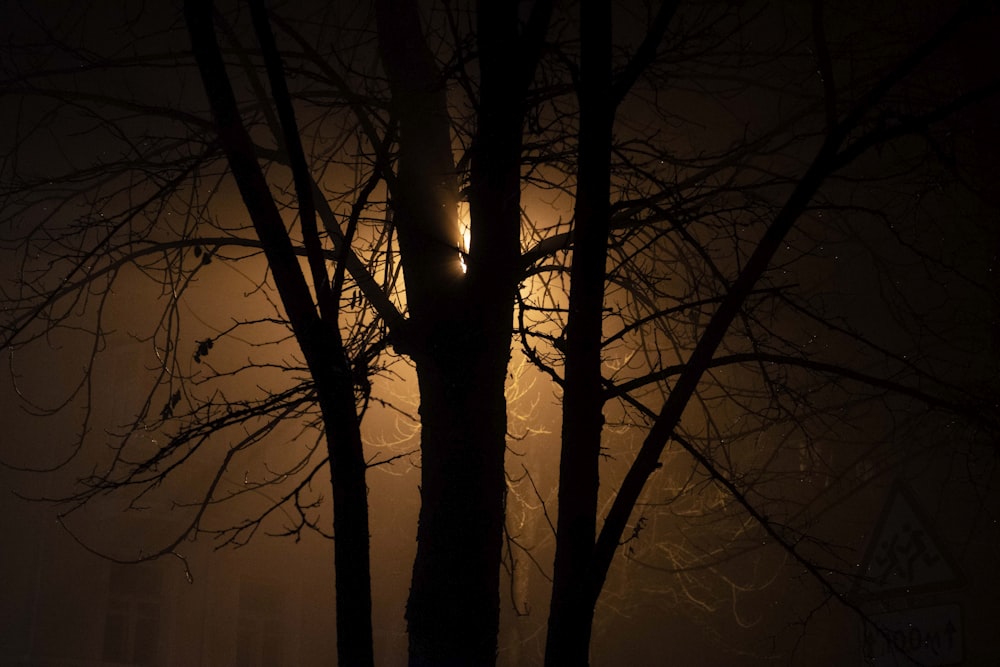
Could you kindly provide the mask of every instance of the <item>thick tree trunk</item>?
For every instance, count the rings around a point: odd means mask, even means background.
[[[396,347],[412,357],[416,365],[420,395],[422,470],[418,542],[407,612],[411,665],[495,665],[499,622],[499,584],[505,496],[504,459],[507,421],[504,388],[510,352],[513,304],[519,266],[521,102],[532,69],[525,63],[509,67],[518,46],[516,6],[485,3],[480,8],[481,107],[472,153],[469,194],[472,236],[467,275],[460,269],[458,249],[457,180],[451,154],[451,129],[443,80],[421,34],[419,13],[413,0],[380,0],[376,3],[381,54],[392,86],[394,112],[399,122],[399,157],[392,192],[410,320]]]
[[[407,613],[411,665],[487,666],[495,664],[499,618],[499,580],[505,492],[504,461],[506,427],[505,376],[510,347],[498,349],[483,345],[483,331],[472,322],[468,328],[442,333],[431,353],[416,357],[421,399],[420,405],[422,458],[421,506],[417,536],[418,543]]]

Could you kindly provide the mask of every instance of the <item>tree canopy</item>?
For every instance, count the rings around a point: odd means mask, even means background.
[[[21,403],[34,413],[75,419],[75,436],[35,452],[0,452],[9,467],[70,472],[60,511],[64,523],[96,502],[167,508],[183,518],[176,533],[132,561],[180,553],[184,540],[209,536],[236,546],[263,532],[294,536],[310,530],[335,538],[340,665],[372,664],[368,488],[378,468],[417,466],[421,501],[407,618],[411,665],[495,664],[504,589],[519,612],[531,596],[517,581],[546,589],[546,664],[587,664],[595,615],[630,562],[664,574],[697,609],[718,609],[734,588],[752,588],[786,570],[804,572],[817,600],[835,600],[866,616],[850,592],[860,585],[853,557],[864,537],[838,524],[842,506],[910,466],[975,461],[996,445],[997,409],[996,189],[984,176],[996,135],[997,92],[994,2],[924,4],[697,2],[475,3],[378,0],[358,5],[189,2],[182,7],[104,3],[55,14],[24,4],[4,36],[2,187],[3,301],[0,338]],[[993,479],[994,458],[971,475],[977,485]],[[737,564],[755,563],[769,574],[746,576]]]

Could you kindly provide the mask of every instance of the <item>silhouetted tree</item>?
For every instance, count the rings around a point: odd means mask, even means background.
[[[9,37],[3,85],[13,128],[4,166],[4,239],[18,259],[6,296],[2,346],[14,355],[42,340],[89,339],[78,386],[52,412],[83,402],[86,412],[74,455],[93,427],[97,360],[121,314],[109,315],[118,285],[143,273],[163,289],[147,339],[158,353],[151,392],[110,451],[68,500],[72,510],[106,493],[133,490],[136,504],[199,459],[213,463],[184,530],[154,556],[173,553],[183,539],[210,531],[241,544],[281,507],[298,517],[286,532],[320,529],[315,477],[330,468],[341,665],[373,664],[366,468],[360,425],[377,374],[402,355],[413,364],[419,396],[421,495],[416,554],[406,615],[412,665],[490,665],[496,660],[508,490],[508,375],[513,343],[562,389],[561,451],[546,664],[587,665],[596,605],[620,545],[639,536],[645,518],[633,516],[669,442],[834,598],[843,591],[805,539],[810,524],[772,499],[800,494],[769,474],[775,461],[810,450],[815,425],[852,417],[852,406],[898,396],[969,424],[976,433],[995,432],[995,404],[980,400],[994,379],[976,362],[990,319],[970,315],[969,301],[989,294],[987,253],[951,246],[960,235],[920,236],[942,225],[921,218],[963,184],[967,111],[994,99],[999,83],[989,72],[959,71],[955,58],[995,15],[984,1],[881,15],[876,9],[815,1],[808,7],[743,3],[418,3],[414,0],[377,0],[372,7],[265,7],[260,0],[223,8],[188,0],[182,14],[163,8],[116,22],[123,34],[104,41],[77,20]],[[860,267],[870,253],[886,302],[901,305],[885,342],[849,320],[859,309],[810,276],[825,267],[823,244],[844,244],[844,263]],[[220,264],[234,268],[271,307],[192,336],[180,325],[184,301]],[[231,493],[221,483],[251,448],[292,419],[322,435],[292,462]],[[216,504],[274,488],[279,497],[235,525],[212,529],[205,519]],[[609,451],[608,419],[646,433],[636,454]],[[889,263],[916,262],[929,275],[917,285],[899,285]],[[942,286],[933,307],[903,302],[929,284]],[[247,350],[248,357],[209,367],[227,344]],[[974,212],[957,211],[966,235],[983,235]],[[798,474],[823,475],[834,469],[800,462]],[[82,16],[103,25],[115,18],[106,8]],[[170,431],[164,445],[142,438],[150,430]],[[601,465],[608,454],[621,458],[618,469]],[[294,339],[302,361],[280,346]]]

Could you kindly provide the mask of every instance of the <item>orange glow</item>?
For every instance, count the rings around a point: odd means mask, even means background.
[[[467,263],[467,258],[471,241],[471,223],[468,203],[463,201],[458,203],[458,219],[460,235],[459,257],[463,274],[467,273],[468,268]]]

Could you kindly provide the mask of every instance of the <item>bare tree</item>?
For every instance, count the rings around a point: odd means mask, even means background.
[[[970,110],[994,100],[999,82],[987,72],[953,76],[963,43],[996,14],[977,1],[915,14],[841,16],[841,3],[794,7],[725,3],[431,3],[379,0],[371,8],[265,8],[259,0],[223,9],[199,2],[124,19],[122,39],[94,49],[80,21],[50,24],[24,10],[40,29],[10,38],[4,94],[19,101],[4,165],[4,240],[16,253],[19,268],[8,285],[2,343],[15,359],[33,344],[71,338],[91,341],[76,388],[50,412],[84,403],[84,421],[68,461],[92,439],[99,353],[112,337],[109,314],[119,285],[142,273],[163,291],[146,339],[157,354],[149,395],[103,460],[68,499],[71,511],[108,492],[130,492],[137,505],[196,460],[213,462],[184,530],[153,556],[175,553],[181,539],[215,530],[239,544],[283,507],[298,517],[285,531],[321,530],[317,474],[330,468],[336,561],[339,664],[372,664],[366,468],[359,420],[373,400],[372,379],[400,356],[414,364],[419,394],[421,504],[407,617],[411,665],[487,665],[496,662],[502,562],[514,567],[507,517],[508,375],[513,343],[561,388],[562,431],[546,664],[587,665],[595,610],[620,544],[637,539],[646,519],[635,514],[672,441],[744,524],[777,544],[832,598],[842,599],[844,583],[819,566],[825,553],[807,538],[810,518],[787,507],[815,504],[773,472],[796,455],[799,474],[834,478],[847,464],[831,465],[812,443],[846,437],[835,421],[881,401],[887,413],[919,406],[995,434],[995,405],[977,400],[993,376],[972,373],[989,323],[969,315],[968,302],[992,294],[986,255],[923,238],[929,201],[965,187],[963,125]],[[244,277],[269,310],[191,336],[182,321],[185,299],[222,265]],[[890,334],[852,322],[859,309],[811,277],[825,268],[824,244],[844,244],[844,262],[888,281],[872,301],[899,305]],[[233,494],[221,482],[248,452],[288,421],[299,422],[314,444],[288,443],[292,462]],[[278,498],[236,525],[214,530],[206,519],[217,505],[265,488]],[[610,451],[609,420],[645,434],[636,452]],[[882,262],[918,262],[928,279],[906,286]],[[910,298],[949,275],[931,311]],[[251,357],[210,366],[226,346],[252,351]],[[984,235],[974,211],[961,213],[967,235]],[[151,428],[170,432],[165,446],[142,439]],[[174,72],[156,87],[148,77],[167,68]],[[292,358],[280,344],[293,339],[302,359]],[[85,14],[102,25],[112,15]]]

